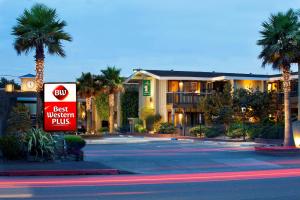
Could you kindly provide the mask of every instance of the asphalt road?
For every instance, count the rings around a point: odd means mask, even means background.
[[[131,175],[104,176],[75,176],[53,177],[0,177],[0,199],[119,199],[140,199],[145,200],[149,199],[176,200],[192,199],[211,200],[286,200],[300,200],[300,157],[279,157],[259,155],[253,151],[253,147],[237,143],[233,144],[225,143],[207,143],[188,141],[164,141],[146,142],[141,143],[111,144],[98,144],[88,145],[85,149],[87,160],[101,162],[119,169],[135,172]]]

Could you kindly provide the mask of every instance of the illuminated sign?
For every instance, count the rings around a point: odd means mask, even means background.
[[[76,94],[76,83],[45,83],[44,86],[44,131],[77,131],[77,117]]]
[[[149,80],[143,80],[143,81],[142,84],[143,82],[142,88],[143,86],[143,96],[151,96],[151,81]]]

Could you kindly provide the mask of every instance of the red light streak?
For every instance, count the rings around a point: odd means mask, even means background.
[[[300,177],[300,168],[296,168],[294,169],[285,169],[263,170],[251,171],[229,172],[198,173],[192,174],[179,174],[157,175],[148,175],[114,176],[80,177],[56,178],[45,178],[33,180],[29,181],[24,179],[13,180],[5,179],[0,179],[0,188],[12,188],[45,187],[63,187],[86,186],[114,186],[129,185],[152,184],[170,184],[183,183],[200,182],[223,181],[245,180],[258,179],[268,179],[281,178],[296,177]]]

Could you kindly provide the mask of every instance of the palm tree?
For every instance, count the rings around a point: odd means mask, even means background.
[[[18,54],[24,53],[27,54],[33,50],[35,50],[36,72],[36,77],[37,103],[37,126],[41,127],[40,118],[41,120],[42,100],[42,95],[44,79],[44,67],[45,49],[47,49],[49,54],[55,54],[62,57],[65,57],[65,53],[62,45],[62,41],[73,41],[70,35],[64,31],[64,27],[66,26],[66,22],[62,20],[58,19],[57,13],[55,9],[48,8],[48,7],[42,4],[36,4],[29,10],[25,9],[22,15],[17,18],[17,25],[13,27],[12,35],[15,36],[14,47]]]
[[[102,91],[103,92],[109,95],[109,132],[112,133],[113,133],[114,127],[114,119],[115,95],[116,94],[119,92],[123,91],[123,87],[122,82],[123,84],[123,78],[121,77],[120,76],[121,69],[117,69],[114,65],[113,67],[108,66],[105,70],[101,70],[101,72],[102,74],[98,77],[101,83]]]
[[[280,70],[282,73],[283,82],[284,98],[285,127],[284,132],[284,146],[295,146],[293,138],[291,122],[290,99],[290,67],[296,58],[297,54],[295,50],[297,46],[297,39],[299,36],[299,31],[300,25],[298,21],[296,13],[291,9],[284,13],[280,12],[275,15],[271,15],[268,21],[262,23],[263,28],[260,32],[262,38],[256,43],[261,46],[262,46],[262,50],[259,56],[260,59],[262,59],[262,65],[263,67],[268,64],[271,64],[273,69]]]
[[[80,77],[77,80],[77,89],[79,96],[86,98],[86,102],[87,120],[87,132],[90,132],[92,128],[92,126],[91,121],[92,123],[91,114],[92,109],[91,105],[93,97],[97,94],[100,90],[99,84],[95,78],[95,76],[88,72],[89,73],[82,73]]]

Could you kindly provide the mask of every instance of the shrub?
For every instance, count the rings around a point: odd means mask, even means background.
[[[31,129],[32,126],[28,108],[25,105],[21,104],[17,104],[17,106],[13,107],[11,111],[7,120],[7,126],[6,130],[8,133],[25,132]]]
[[[208,128],[207,129],[205,133],[205,136],[208,138],[212,138],[222,135],[224,135],[225,131],[224,127],[219,125],[215,125],[215,126]]]
[[[136,132],[140,133],[144,133],[148,131],[147,130],[144,126],[140,124],[136,124],[134,128]]]
[[[165,122],[161,123],[160,122],[159,131],[158,129],[159,133],[166,134],[171,134],[175,132],[176,130],[176,129],[172,123],[168,123]]]
[[[228,130],[227,135],[228,136],[232,138],[238,138],[243,137],[244,132],[244,130],[246,135],[247,131],[246,125],[245,123],[244,128],[242,123],[234,123],[230,125]]]
[[[247,130],[247,135],[252,139],[258,138],[269,139],[283,139],[284,133],[284,126],[281,124],[268,123],[264,124],[255,124],[250,126]]]
[[[24,146],[22,140],[16,135],[6,135],[1,137],[0,138],[0,148],[2,152],[4,157],[8,160],[16,160],[24,158]]]
[[[102,127],[98,130],[100,133],[109,132],[109,128],[107,127]]]
[[[192,127],[189,131],[190,133],[191,134],[196,136],[199,135],[201,136],[202,135],[206,132],[207,128],[205,126],[201,126],[200,128],[200,124],[199,126]]]
[[[155,128],[155,124],[159,123],[161,119],[161,115],[157,114],[153,115],[151,115],[147,116],[145,120],[146,122],[146,129],[149,131],[153,131]]]
[[[86,145],[86,141],[79,136],[70,135],[66,135],[65,138],[65,139],[67,146],[67,152],[69,155],[73,155],[75,156],[75,160],[78,161],[83,160],[83,151],[80,150]]]
[[[81,136],[70,135],[66,135],[64,138],[66,142],[67,146],[67,149],[71,151],[77,151],[82,149],[86,144],[85,140],[80,137]]]
[[[55,154],[54,150],[55,146],[55,142],[51,134],[47,133],[40,129],[34,129],[35,128],[32,129],[26,133],[26,139],[27,151],[31,156],[35,156],[35,160],[53,160]]]

